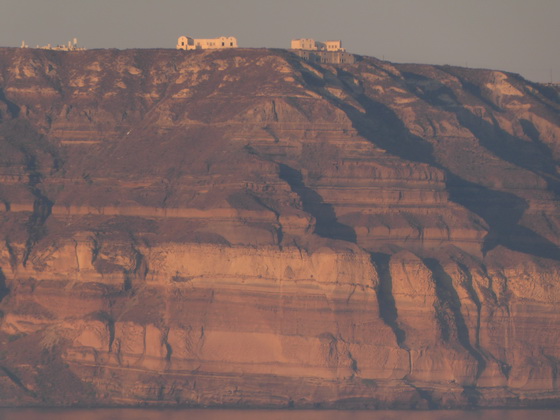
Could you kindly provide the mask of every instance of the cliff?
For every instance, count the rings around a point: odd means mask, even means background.
[[[295,407],[494,407],[547,406],[559,404],[560,304],[560,122],[559,91],[504,72],[429,65],[395,64],[361,56],[354,65],[312,65],[283,50],[180,51],[170,50],[99,50],[68,52],[2,48],[0,60],[0,405],[121,405]]]

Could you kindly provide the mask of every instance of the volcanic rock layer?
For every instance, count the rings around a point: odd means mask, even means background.
[[[68,52],[4,48],[0,52],[0,405],[143,405],[372,408],[383,407],[549,406],[559,403],[560,317],[560,205],[560,91],[504,72],[429,65],[395,64],[367,57],[341,66],[310,64],[283,50],[192,51],[158,50],[97,50]]]

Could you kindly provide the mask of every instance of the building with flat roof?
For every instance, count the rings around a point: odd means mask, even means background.
[[[342,46],[342,40],[337,40],[322,42],[303,38],[305,39],[293,39],[291,42],[291,49],[297,50],[320,51],[346,51]]]
[[[238,47],[236,38],[231,36],[227,37],[222,36],[217,38],[207,39],[195,39],[185,36],[180,36],[178,40],[176,48],[184,50],[212,49],[232,48],[236,48]]]
[[[319,42],[312,39],[293,39],[291,42],[291,46],[292,52],[304,60],[317,63],[330,64],[351,64],[355,62],[355,56],[347,52],[342,46],[342,41],[338,40],[333,41]]]

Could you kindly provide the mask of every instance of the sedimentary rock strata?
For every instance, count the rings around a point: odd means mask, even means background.
[[[558,404],[560,227],[558,163],[560,159],[559,91],[501,71],[390,63],[365,56],[349,66],[314,65],[282,50],[193,51],[149,50],[101,50],[66,52],[0,48],[0,405],[152,405],[288,407],[393,407],[538,406]]]

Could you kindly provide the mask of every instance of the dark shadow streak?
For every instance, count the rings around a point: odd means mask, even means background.
[[[7,286],[6,282],[6,278],[3,272],[2,268],[0,268],[0,303],[9,293],[9,289]]]
[[[37,397],[37,394],[33,391],[27,388],[16,374],[5,366],[0,366],[0,371],[4,372],[5,375],[19,388],[24,392],[29,395],[35,398]]]
[[[390,153],[407,160],[430,165],[444,171],[451,201],[459,204],[483,218],[489,226],[489,232],[483,245],[483,252],[487,252],[500,245],[512,250],[560,261],[560,247],[528,228],[518,224],[524,212],[529,206],[525,200],[512,194],[490,189],[463,179],[438,163],[434,158],[432,145],[422,138],[412,134],[397,115],[387,106],[373,100],[364,94],[353,94],[354,99],[366,110],[365,115],[353,107],[318,89],[318,92],[346,113],[361,136]],[[551,162],[538,163],[534,158],[513,158],[508,152],[498,157],[505,160],[509,158],[512,163],[536,172],[544,172],[550,175],[547,179],[550,188],[555,191],[559,184],[556,179],[549,179],[554,176]],[[453,101],[455,96],[452,90],[441,84],[430,93],[415,89],[420,98],[437,107],[448,106],[448,102],[441,101],[441,94],[446,93]],[[488,145],[491,140],[486,133],[480,143]],[[523,140],[509,138],[516,146]],[[352,92],[352,87],[346,86],[348,94]],[[339,76],[346,74],[343,70],[339,70]],[[344,85],[344,77],[339,77]],[[318,70],[326,71],[319,66]],[[485,133],[489,128],[484,126]]]
[[[338,239],[356,243],[356,233],[351,227],[338,222],[333,206],[331,204],[324,202],[323,198],[315,191],[304,184],[302,175],[299,171],[284,164],[279,164],[280,170],[279,176],[290,185],[290,188],[300,197],[304,211],[310,214],[316,219],[315,234],[327,238]]]
[[[4,91],[0,87],[0,101],[5,103],[7,107],[8,112],[12,118],[16,118],[19,116],[20,112],[20,107],[6,98]],[[1,114],[0,116],[0,121],[1,119]]]
[[[556,170],[556,163],[552,157],[552,153],[550,149],[539,137],[538,131],[530,121],[522,119],[520,123],[525,133],[532,140],[529,142],[510,134],[501,128],[494,118],[493,124],[474,114],[459,103],[452,89],[438,81],[424,76],[408,72],[403,73],[408,89],[421,99],[432,106],[455,114],[459,123],[470,131],[479,141],[481,145],[497,157],[512,164],[542,176],[546,181],[550,190],[557,194],[560,193],[560,177]],[[504,112],[484,96],[479,87],[455,74],[449,72],[447,73],[459,79],[465,89],[496,112]],[[451,103],[441,100],[444,96],[452,99]]]
[[[504,131],[497,124],[491,124],[483,119],[476,116],[466,109],[462,108],[455,111],[459,123],[472,132],[474,136],[478,138],[480,144],[500,159],[535,173],[543,177],[547,183],[548,189],[556,194],[560,194],[560,179],[556,170],[556,164],[553,159],[551,150],[538,138],[538,133],[533,124],[526,120],[521,120],[522,127],[532,142],[525,141]]]
[[[457,333],[457,338],[459,342],[477,362],[478,365],[476,378],[478,379],[486,367],[486,361],[482,354],[471,345],[468,328],[461,311],[461,302],[456,290],[453,285],[452,279],[445,271],[439,262],[435,259],[431,258],[426,258],[424,263],[432,273],[433,278],[435,283],[436,295],[442,307],[447,307],[453,315],[453,319]]]
[[[518,224],[518,222],[528,207],[526,201],[512,194],[489,189],[483,186],[465,180],[448,172],[447,181],[450,199],[483,218],[488,224],[490,228],[485,240],[482,250],[484,254],[500,245],[511,250],[528,254],[560,261],[560,250],[557,245],[526,227]]]
[[[399,326],[398,319],[398,314],[395,301],[392,290],[392,279],[390,271],[390,255],[382,253],[370,253],[371,261],[376,266],[379,277],[379,285],[377,289],[379,310],[380,316],[384,323],[391,328],[396,338],[398,346],[405,350],[410,350],[405,343],[406,339],[406,332]]]
[[[441,108],[455,113],[460,124],[473,133],[483,147],[502,160],[542,176],[547,183],[548,189],[556,194],[560,194],[560,179],[556,171],[556,164],[553,159],[551,150],[540,140],[538,132],[532,123],[526,120],[519,121],[525,132],[532,141],[528,142],[514,136],[501,129],[497,123],[491,124],[459,105],[454,93],[450,88],[433,79],[411,73],[403,73],[410,90],[431,106]],[[515,195],[491,189],[465,180],[446,170],[448,187],[451,200],[467,208],[484,219],[491,229],[485,239],[482,251],[486,253],[499,245],[515,251],[556,260],[560,260],[560,250],[557,245],[528,228],[517,224],[529,206],[525,200]],[[441,100],[443,95],[452,99],[453,105]],[[489,102],[478,92],[477,97],[488,104]],[[422,90],[422,85],[431,87]]]

